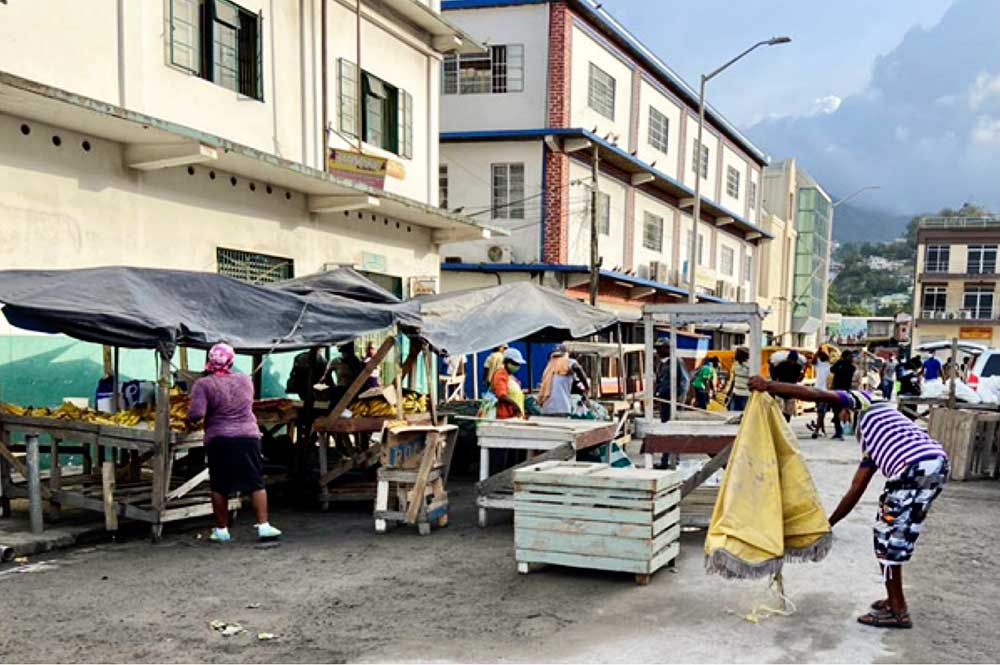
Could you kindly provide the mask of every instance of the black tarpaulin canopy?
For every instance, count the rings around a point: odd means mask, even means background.
[[[62,333],[84,341],[133,348],[156,348],[172,344],[204,349],[219,341],[229,342],[237,351],[247,353],[302,349],[351,341],[359,336],[389,328],[401,321],[401,315],[389,308],[330,295],[312,299],[286,291],[246,284],[214,273],[122,267],[105,267],[75,270],[0,270],[0,302],[7,320],[17,328],[48,333]]]
[[[422,322],[421,336],[437,350],[455,355],[463,355],[485,351],[515,340],[561,341],[589,336],[615,325],[619,319],[613,314],[587,305],[553,290],[528,282],[520,282],[485,288],[418,297]]]
[[[400,326],[409,333],[414,333],[421,324],[418,304],[414,301],[403,301],[390,292],[351,268],[343,267],[334,270],[313,274],[302,277],[269,284],[268,288],[299,295],[313,301],[335,303],[342,299],[367,304],[371,309],[388,311]]]
[[[292,292],[301,295],[309,295],[317,292],[340,296],[362,302],[385,304],[401,304],[401,299],[350,267],[341,267],[336,269],[273,283],[267,287]]]

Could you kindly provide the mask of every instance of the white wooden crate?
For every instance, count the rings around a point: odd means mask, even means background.
[[[639,584],[648,583],[650,574],[675,560],[679,552],[679,525],[680,476],[676,471],[666,470],[612,468],[608,464],[550,461],[520,469],[514,474],[515,548],[519,572],[527,573],[531,564],[549,564],[634,573]]]

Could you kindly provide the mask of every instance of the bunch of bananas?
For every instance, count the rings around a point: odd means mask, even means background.
[[[396,408],[383,397],[377,396],[357,400],[350,405],[349,409],[354,416],[361,417],[391,417],[396,415]],[[412,391],[404,390],[403,405],[404,414],[419,414],[428,412],[428,396]]]
[[[81,408],[70,403],[65,403],[56,408],[38,407],[24,407],[7,403],[0,403],[0,415],[9,415],[59,419],[57,420],[84,422],[100,425],[111,425],[127,427],[137,427],[145,423],[150,430],[155,426],[156,413],[155,407],[148,405],[140,405],[112,414],[89,408]],[[200,429],[200,423],[192,428],[187,425],[185,420],[190,404],[190,396],[176,391],[170,398],[170,426],[173,431],[191,431]]]

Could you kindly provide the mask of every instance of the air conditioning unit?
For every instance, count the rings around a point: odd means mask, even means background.
[[[636,270],[637,278],[647,280],[651,279],[650,274],[650,270],[649,266],[645,265],[639,265]]]
[[[492,245],[487,250],[487,257],[490,263],[512,263],[513,259],[512,248],[507,245]]]
[[[649,275],[648,279],[662,283],[667,283],[669,279],[669,274],[667,263],[660,261],[651,261],[649,264]]]
[[[936,314],[935,310],[923,310],[921,313],[921,318],[926,319],[934,319]]]

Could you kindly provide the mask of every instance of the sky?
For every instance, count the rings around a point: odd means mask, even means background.
[[[755,42],[778,34],[792,37],[790,44],[758,49],[709,83],[708,100],[775,160],[793,156],[836,197],[866,185],[880,185],[881,190],[863,195],[864,204],[896,212],[924,212],[973,200],[1000,211],[1000,0],[703,0],[682,3],[674,0],[605,0],[602,5],[693,86],[702,72],[710,71]]]

